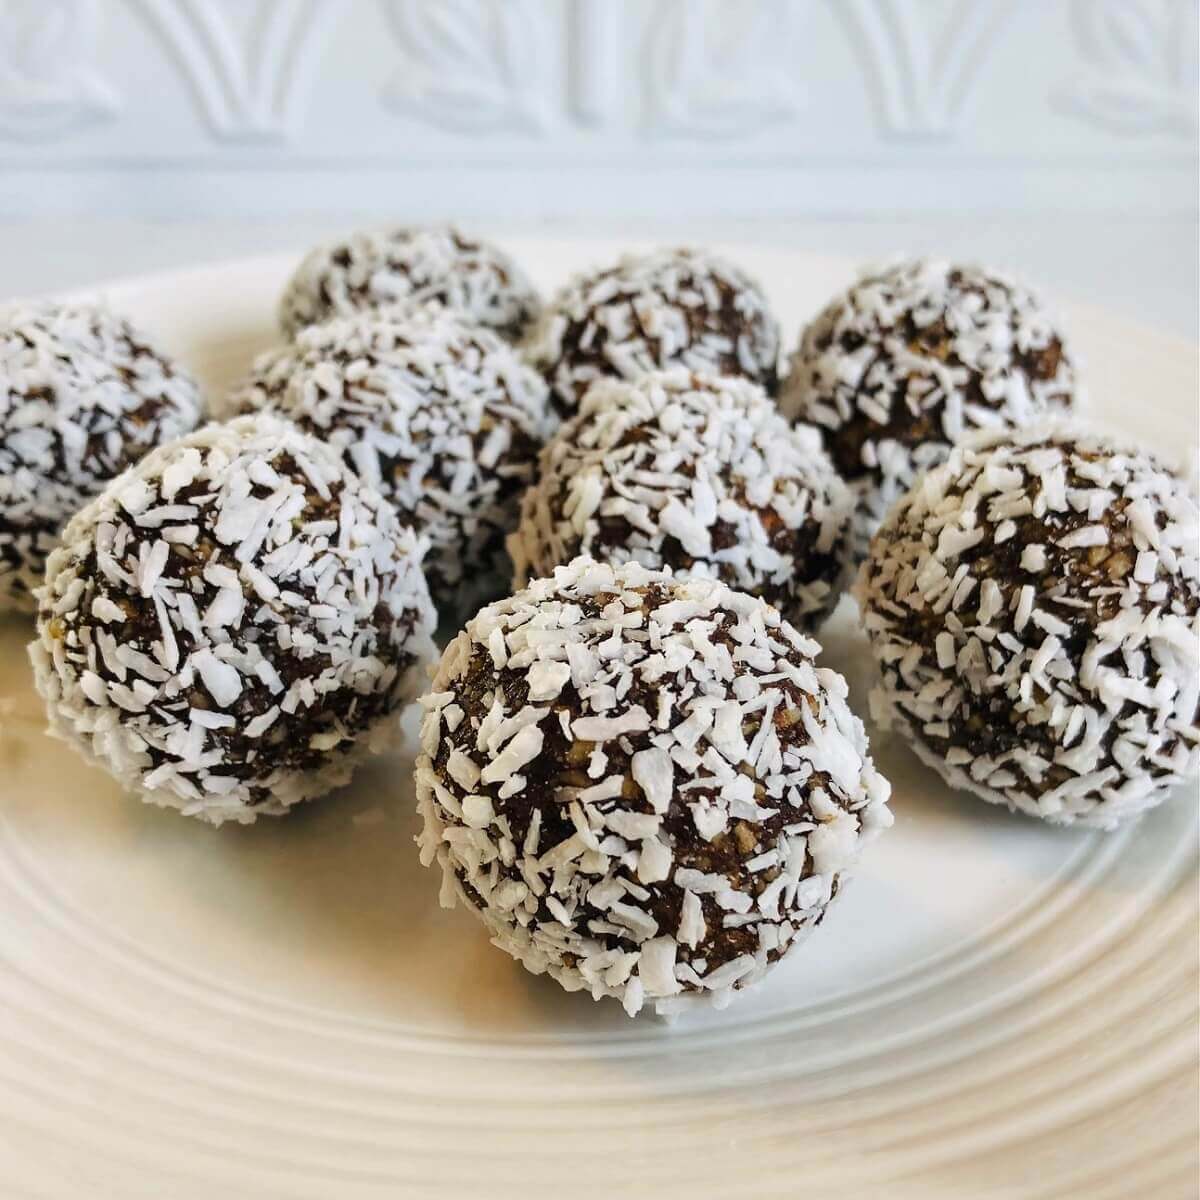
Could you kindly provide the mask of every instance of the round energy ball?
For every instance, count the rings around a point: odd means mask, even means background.
[[[530,359],[550,381],[552,401],[563,415],[574,413],[591,381],[608,375],[629,379],[663,367],[682,366],[695,371],[746,377],[773,392],[777,382],[779,329],[760,286],[735,266],[696,250],[678,249],[622,258],[613,268],[574,278],[548,305],[524,347]]]
[[[1071,405],[1079,395],[1074,368],[1062,335],[1036,297],[1022,285],[990,270],[918,259],[867,275],[826,307],[803,332],[778,401],[785,415],[820,426],[834,465],[858,495],[856,538],[859,555],[889,509],[923,472],[945,460],[951,445],[975,429],[1017,428]]]
[[[218,824],[277,814],[348,781],[357,757],[386,744],[399,704],[410,698],[432,653],[432,614],[413,534],[401,528],[385,502],[345,469],[338,455],[276,417],[260,415],[202,429],[145,457],[72,519],[49,560],[32,654],[37,687],[46,700],[52,728],[143,799]]]
[[[516,526],[520,493],[533,478],[536,455],[550,430],[546,383],[500,337],[433,304],[403,313],[342,318],[302,330],[290,347],[258,359],[248,381],[227,400],[234,412],[272,408],[342,453],[349,467],[393,505],[401,521],[429,540],[430,550],[423,566],[436,607],[459,621],[508,589],[511,568],[504,548],[505,535]]]
[[[1200,766],[1200,578],[1197,505],[1179,479],[1148,456],[1102,437],[1051,424],[1026,430],[982,435],[961,445],[902,500],[876,536],[855,588],[883,679],[876,698],[921,756],[953,786],[1049,821],[1111,828],[1156,804]]]
[[[416,773],[422,861],[443,868],[443,904],[459,901],[478,914],[499,946],[536,974],[547,972],[568,990],[618,998],[631,1016],[649,1002],[661,1012],[704,999],[719,1005],[764,976],[808,930],[821,922],[868,837],[890,823],[887,782],[874,770],[861,724],[847,706],[845,680],[812,661],[819,649],[763,602],[708,579],[684,581],[631,564],[615,566],[581,558],[478,614],[447,648],[427,697]]]
[[[384,306],[435,300],[511,340],[519,339],[538,312],[541,303],[531,283],[510,256],[492,244],[466,236],[452,227],[434,226],[357,232],[338,242],[315,248],[304,258],[289,281],[281,299],[279,317],[284,332],[290,337],[303,327],[340,316]]]
[[[15,304],[0,311],[0,610],[34,610],[33,589],[41,582],[45,562],[65,521],[110,480],[154,446],[194,429],[203,411],[197,384],[124,320],[97,306],[43,302]]]
[[[852,503],[849,491],[832,468],[814,428],[787,423],[758,385],[730,377],[700,376],[678,369],[644,376],[637,381],[600,380],[587,391],[578,414],[566,423],[541,453],[537,482],[522,497],[521,523],[509,542],[518,587],[581,554],[612,563],[637,562],[649,568],[671,567],[677,577],[712,577],[775,604],[786,619],[803,628],[815,626],[836,604],[846,572]]]

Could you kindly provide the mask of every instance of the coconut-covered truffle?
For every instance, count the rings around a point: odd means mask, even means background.
[[[503,539],[516,525],[520,493],[532,478],[536,456],[550,428],[546,385],[538,374],[520,361],[512,347],[486,329],[466,323],[434,304],[399,314],[361,315],[303,329],[291,346],[258,359],[249,378],[227,401],[235,412],[272,407],[343,454],[349,466],[393,505],[401,521],[425,537],[431,546],[424,565],[435,605],[452,620],[473,614],[482,602],[506,593],[510,572]]]
[[[447,648],[425,704],[417,772],[423,862],[443,868],[443,903],[461,902],[481,916],[497,944],[534,973],[549,972],[565,989],[618,998],[631,1015],[648,1002],[663,1011],[704,998],[720,1005],[762,977],[826,912],[868,836],[889,823],[888,785],[872,766],[861,724],[847,707],[845,680],[812,662],[818,649],[764,602],[707,579],[680,581],[634,564],[615,566],[581,558],[478,614]]]
[[[1141,452],[1061,426],[1044,425],[1015,433],[981,435],[959,447],[905,497],[875,537],[856,590],[883,679],[876,697],[913,746],[951,785],[1052,822],[1109,828],[1155,805],[1200,766],[1198,694],[1200,667],[1200,583],[1197,506],[1177,477]]]
[[[844,577],[852,503],[848,490],[835,473],[813,428],[788,424],[758,385],[728,377],[700,376],[680,369],[644,376],[638,381],[601,380],[588,389],[578,414],[566,423],[541,454],[537,483],[523,496],[520,527],[509,543],[519,586],[582,554],[613,563],[637,562],[649,568],[672,567],[676,576],[712,577],[771,602],[798,627],[814,627],[837,601]]]
[[[339,456],[277,417],[257,416],[204,428],[147,456],[73,518],[48,562],[32,656],[37,686],[47,702],[52,729],[146,800],[217,824],[274,815],[349,780],[356,757],[386,743],[399,704],[412,696],[421,667],[430,660],[432,615],[414,535],[400,527],[386,502],[346,470]]]
[[[110,480],[154,446],[194,429],[201,416],[201,400],[195,383],[124,320],[94,305],[42,303],[17,304],[0,311],[0,609],[34,609],[32,590],[41,581],[45,561],[64,522]]]
[[[344,240],[313,249],[303,260],[286,286],[280,305],[279,322],[289,337],[307,325],[369,309],[434,300],[462,313],[465,318],[488,327],[512,341],[521,337],[541,306],[531,282],[509,256],[494,245],[462,234],[452,227],[406,227],[353,233]]]
[[[1062,335],[1039,301],[1023,285],[988,270],[934,261],[914,261],[869,274],[827,306],[804,331],[779,398],[784,414],[821,427],[833,462],[858,495],[857,539],[860,552],[891,506],[925,470],[945,460],[951,445],[973,430],[1020,427],[1071,404],[1078,392],[1074,369]]]
[[[630,379],[663,367],[682,366],[691,370],[744,377],[773,391],[777,381],[779,330],[760,286],[735,266],[700,251],[680,249],[622,258],[613,268],[574,278],[549,304],[526,344],[527,354],[551,383],[553,404],[565,415],[574,412],[591,381],[607,375]]]

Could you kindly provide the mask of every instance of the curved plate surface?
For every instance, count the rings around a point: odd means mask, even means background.
[[[759,1197],[1192,1196],[1196,1179],[1197,793],[1186,789],[1135,827],[1112,835],[1050,829],[952,794],[892,738],[874,739],[875,758],[894,783],[897,825],[869,851],[836,913],[761,989],[730,1009],[666,1025],[564,993],[495,952],[471,917],[437,908],[437,884],[416,863],[410,755],[373,763],[348,790],[279,820],[216,830],[137,804],[46,736],[24,654],[27,624],[11,619],[0,623],[0,1164],[10,1196],[385,1198],[398,1196]],[[226,387],[273,338],[274,301],[294,259],[267,259],[113,284],[101,291],[111,304],[155,333],[214,389]],[[1094,416],[1178,458],[1196,443],[1196,348],[1079,308],[1066,319],[1088,362]],[[855,272],[848,262],[724,247],[767,284],[788,336]],[[511,242],[537,280],[549,288],[570,270],[613,256],[612,243]],[[848,599],[823,635],[827,661],[847,673],[861,713],[870,673]]]

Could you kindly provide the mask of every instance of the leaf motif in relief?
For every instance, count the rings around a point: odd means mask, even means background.
[[[926,0],[838,0],[832,10],[844,25],[859,56],[884,128],[896,136],[918,138],[946,138],[960,130],[983,64],[1001,30],[1019,6],[1011,0],[953,0],[935,5]]]
[[[0,20],[0,133],[23,139],[39,139],[60,136],[91,124],[110,119],[120,107],[116,93],[92,66],[97,40],[99,9],[96,0],[8,0]]]
[[[646,125],[654,135],[731,138],[756,132],[769,125],[793,119],[799,109],[800,91],[790,57],[790,33],[796,7],[787,0],[743,0],[735,5],[723,0],[663,0],[649,25],[646,37],[647,89]]]
[[[1200,80],[1197,55],[1198,35],[1196,0],[1074,0],[1072,14],[1078,52],[1085,65],[1054,97],[1064,110],[1108,130],[1123,134],[1160,133],[1188,137],[1197,129]]]
[[[436,126],[458,132],[536,132],[547,125],[544,70],[547,57],[541,37],[544,9],[528,0],[387,0],[386,7],[404,63],[393,75],[384,94],[387,105]]]
[[[319,56],[338,15],[346,12],[338,0],[261,0],[253,6],[242,0],[134,0],[155,32],[166,43],[189,82],[215,136],[228,141],[285,141],[299,124],[302,103],[315,76]]]

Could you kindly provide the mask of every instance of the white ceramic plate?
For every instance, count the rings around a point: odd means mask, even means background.
[[[875,758],[894,782],[896,827],[870,849],[838,912],[758,992],[730,1009],[670,1027],[562,992],[496,952],[470,916],[437,908],[437,882],[417,865],[409,758],[377,762],[349,790],[280,820],[217,830],[136,803],[45,735],[24,655],[27,627],[0,624],[0,1191],[6,1197],[256,1197],[725,1197],[1192,1197],[1196,1180],[1197,801],[1194,789],[1117,835],[1049,829],[948,792],[897,743],[878,738]],[[113,285],[102,292],[114,306],[154,331],[213,387],[225,386],[272,337],[273,304],[291,261],[263,260]],[[1089,361],[1095,409],[1107,420],[1178,456],[1196,444],[1196,348],[1081,310],[1069,321]],[[768,285],[789,334],[854,272],[850,263],[727,247]],[[538,242],[512,246],[544,285],[615,252],[613,245]],[[867,667],[847,600],[826,635],[828,660],[848,674],[863,712]]]

